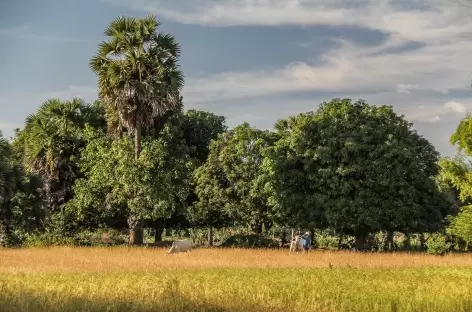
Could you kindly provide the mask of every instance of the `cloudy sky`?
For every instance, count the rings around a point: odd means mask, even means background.
[[[11,135],[14,128],[22,126],[25,117],[34,111],[46,99],[56,97],[66,99],[77,96],[92,102],[96,97],[95,78],[87,64],[95,52],[107,23],[119,15],[142,16],[149,13],[155,14],[162,23],[161,30],[172,33],[182,44],[183,53],[181,63],[186,76],[184,99],[187,108],[205,109],[226,116],[230,126],[246,121],[258,127],[270,128],[278,118],[316,109],[319,103],[335,97],[363,98],[372,104],[393,105],[398,112],[403,114],[446,156],[455,152],[448,141],[458,122],[472,107],[472,90],[470,86],[472,67],[472,0],[80,0],[0,0],[0,127],[6,136]]]

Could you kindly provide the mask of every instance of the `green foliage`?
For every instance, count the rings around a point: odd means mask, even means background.
[[[15,230],[31,231],[42,227],[42,221],[44,214],[41,195],[39,191],[42,186],[41,182],[36,176],[25,173],[23,167],[15,163],[12,149],[9,143],[5,140],[0,131],[0,246],[9,246],[18,244],[20,240],[16,234]]]
[[[458,190],[459,199],[464,203],[466,203],[472,200],[472,169],[470,161],[467,161],[463,155],[457,155],[452,158],[443,158],[439,161],[440,171],[440,178],[444,183],[448,183],[454,188]]]
[[[225,123],[225,117],[216,115],[209,112],[190,109],[183,116],[182,128],[184,137],[189,148],[190,157],[197,160],[199,165],[203,164],[207,159],[208,155],[210,152],[210,143],[227,130]]]
[[[238,234],[240,235],[235,235],[228,238],[221,244],[221,247],[248,248],[276,248],[280,246],[279,242],[259,234],[254,234],[246,235]]]
[[[27,235],[23,238],[23,243],[21,244],[25,247],[37,247],[62,246],[74,246],[74,241],[73,237],[65,236],[56,233],[48,232],[40,232],[38,233],[34,233]]]
[[[159,138],[145,138],[139,158],[136,160],[132,143],[127,136],[117,140],[113,140],[91,129],[87,129],[88,144],[81,154],[80,166],[84,173],[85,178],[78,180],[74,188],[75,198],[66,208],[76,212],[78,217],[82,219],[92,211],[98,212],[98,218],[109,216],[120,215],[124,211],[125,216],[136,220],[169,218],[173,212],[185,206],[185,201],[189,193],[191,175],[193,164],[187,153],[187,148],[183,139],[178,139],[181,132],[170,123],[163,130]]]
[[[128,236],[122,232],[117,230],[105,229],[101,229],[94,231],[81,231],[74,235],[74,245],[79,246],[105,246],[122,245],[128,243]]]
[[[433,178],[439,172],[437,167],[438,153],[429,142],[417,134],[403,117],[395,114],[391,107],[369,105],[363,101],[353,102],[349,99],[335,99],[330,102],[321,104],[317,111],[305,113],[278,122],[276,127],[281,138],[269,152],[266,164],[271,172],[272,199],[289,220],[296,224],[303,224],[319,228],[327,225],[344,232],[363,236],[367,233],[384,229],[401,230],[428,229],[429,224],[438,224],[446,217],[449,204],[439,190]]]
[[[467,114],[460,122],[455,131],[452,135],[450,139],[451,144],[455,145],[459,151],[464,151],[468,156],[472,155],[472,115]]]
[[[37,110],[36,114],[30,115],[27,119],[23,130],[18,131],[13,146],[17,161],[22,162],[29,173],[40,176],[44,183],[44,193],[47,207],[50,211],[55,212],[72,197],[72,186],[80,175],[76,159],[79,155],[79,150],[84,146],[83,131],[86,125],[99,128],[104,126],[104,121],[100,104],[96,103],[90,105],[77,98],[70,101],[61,101],[57,99],[52,99],[47,101]]]
[[[451,244],[449,243],[444,235],[440,233],[433,233],[428,239],[427,244],[426,242],[427,248],[427,252],[431,254],[438,255],[443,255],[448,251],[451,246]]]
[[[468,205],[461,208],[461,209],[458,215],[452,218],[452,221],[448,228],[448,233],[457,237],[465,241],[467,245],[472,245],[472,206]]]
[[[267,229],[273,223],[274,213],[273,207],[268,204],[265,186],[267,182],[263,166],[263,151],[276,142],[276,137],[268,131],[263,131],[250,127],[247,123],[237,127],[230,131],[219,136],[218,140],[212,142],[209,156],[206,163],[195,171],[196,184],[196,190],[199,200],[193,207],[190,213],[193,220],[205,220],[205,223],[216,227],[227,223],[230,219],[251,227],[256,234],[261,233],[264,224]]]
[[[323,230],[325,231],[320,231],[316,232],[315,239],[316,246],[320,248],[335,249],[339,247],[339,237],[331,234],[330,231]]]

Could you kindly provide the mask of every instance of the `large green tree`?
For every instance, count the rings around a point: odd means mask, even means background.
[[[180,46],[173,36],[158,31],[159,23],[154,15],[143,18],[125,17],[121,16],[110,22],[104,34],[109,39],[100,43],[97,54],[90,61],[91,68],[98,77],[98,87],[100,99],[105,103],[110,132],[120,132],[123,127],[134,137],[135,145],[135,158],[138,159],[141,151],[142,129],[150,128],[158,117],[162,116],[166,111],[171,110],[181,104],[180,91],[184,81],[183,75],[179,68],[178,61],[180,54]]]
[[[200,218],[208,220],[215,218],[215,224],[226,220],[228,216],[236,222],[249,226],[254,233],[261,233],[264,225],[267,230],[272,226],[274,214],[273,207],[267,203],[267,194],[265,188],[265,178],[263,165],[263,151],[275,143],[276,137],[272,132],[255,129],[245,123],[219,136],[217,140],[212,142],[210,146],[210,153],[205,164],[196,170],[196,191],[199,201],[192,212],[194,221]]]
[[[104,118],[100,103],[88,104],[79,99],[73,99],[69,101],[62,101],[58,99],[52,99],[43,103],[35,114],[30,115],[26,120],[24,129],[18,130],[13,145],[16,160],[22,162],[29,173],[40,175],[44,183],[44,190],[47,209],[51,212],[55,212],[72,197],[72,187],[75,181],[80,175],[76,159],[79,155],[79,150],[85,145],[82,136],[82,131],[87,124],[96,127],[104,127]]]
[[[134,147],[128,135],[115,140],[99,132],[90,129],[87,133],[88,138],[86,147],[82,152],[80,160],[80,168],[86,176],[76,182],[74,189],[75,197],[68,205],[68,209],[74,211],[78,218],[86,218],[92,214],[101,219],[114,216],[119,218],[123,216],[127,219],[131,244],[143,244],[142,230],[146,221],[152,222],[169,219],[175,212],[183,209],[190,190],[191,174],[195,165],[188,155],[188,149],[182,136],[182,130],[178,127],[179,117],[175,116],[176,122],[168,122],[157,137],[147,136],[143,142],[140,156],[137,161],[134,156]]]
[[[372,106],[361,100],[353,102],[349,99],[335,99],[329,102],[322,103],[316,112],[305,113],[277,122],[277,129],[281,139],[268,154],[267,165],[272,174],[271,184],[273,199],[290,222],[322,226],[326,225],[348,234],[355,235],[357,248],[364,249],[367,234],[374,231],[387,230],[409,231],[421,227],[423,219],[428,216],[430,222],[439,222],[446,217],[446,209],[445,199],[439,190],[434,179],[438,172],[438,153],[428,141],[419,135],[403,117],[396,114],[390,106]]]

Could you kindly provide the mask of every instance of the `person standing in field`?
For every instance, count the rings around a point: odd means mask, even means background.
[[[310,248],[311,244],[311,236],[309,231],[303,235],[301,236],[300,241],[301,246],[303,251],[307,253]]]

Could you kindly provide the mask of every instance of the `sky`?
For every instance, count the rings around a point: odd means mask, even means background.
[[[472,0],[79,0],[0,0],[0,128],[6,137],[12,136],[14,128],[21,127],[26,117],[31,114],[46,100],[52,98],[68,99],[80,97],[87,101],[96,100],[96,78],[88,66],[89,59],[95,54],[107,23],[120,15],[139,17],[154,13],[161,23],[160,30],[173,34],[182,46],[181,65],[186,78],[183,95],[186,108],[203,109],[225,116],[230,127],[246,121],[254,126],[270,129],[277,119],[316,109],[320,103],[335,98],[363,99],[374,105],[392,105],[398,113],[403,114],[445,157],[454,154],[456,150],[449,144],[449,138],[459,122],[472,107]]]

